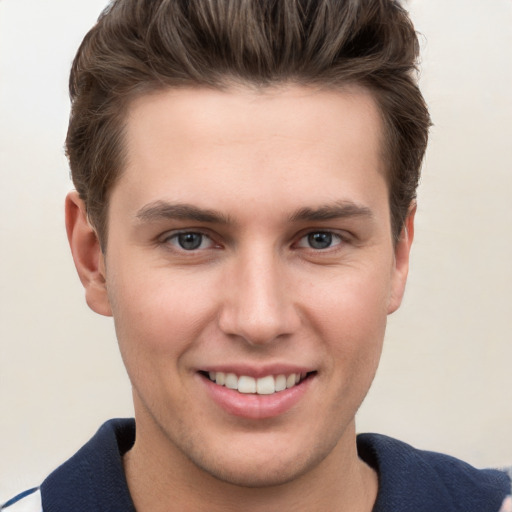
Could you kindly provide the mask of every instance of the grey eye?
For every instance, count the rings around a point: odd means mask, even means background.
[[[314,232],[307,235],[308,242],[310,246],[315,249],[324,249],[328,248],[332,245],[333,237],[332,233],[326,232]]]
[[[177,241],[180,247],[186,250],[193,250],[197,249],[201,246],[203,239],[203,235],[200,233],[195,233],[189,232],[191,233],[181,233],[177,235]]]

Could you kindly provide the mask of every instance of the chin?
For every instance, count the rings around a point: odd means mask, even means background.
[[[304,461],[292,463],[278,463],[271,461],[264,465],[247,464],[247,460],[236,463],[222,465],[218,464],[213,467],[202,467],[212,477],[225,483],[239,487],[250,488],[265,488],[279,486],[295,480],[310,469],[310,464],[304,464]]]
[[[295,448],[288,443],[287,449],[283,450],[283,444],[278,445],[281,449],[273,449],[272,445],[251,450],[243,450],[237,449],[236,445],[223,456],[211,457],[204,457],[204,453],[194,457],[194,453],[189,452],[193,463],[202,470],[217,480],[239,487],[250,488],[259,488],[279,486],[299,479],[302,475],[311,471],[316,467],[328,456],[332,449],[327,443],[307,448],[304,443],[299,447]]]

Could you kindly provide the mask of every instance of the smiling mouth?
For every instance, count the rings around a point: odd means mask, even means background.
[[[216,372],[199,372],[211,381],[219,386],[223,386],[243,394],[270,395],[284,391],[297,386],[316,372],[284,374],[276,375],[270,375],[259,378],[243,375],[238,376],[234,373]]]

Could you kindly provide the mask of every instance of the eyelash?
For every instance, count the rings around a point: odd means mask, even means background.
[[[200,241],[200,245],[202,245],[205,239],[209,239],[211,244],[215,246],[215,243],[212,238],[212,237],[205,233],[200,231],[188,230],[190,231],[181,231],[169,234],[164,237],[161,241],[162,244],[167,245],[172,245],[177,250],[181,252],[190,253],[196,252],[198,250],[202,250],[198,248],[187,249],[182,246],[179,241],[180,236],[193,235],[198,235],[201,237]],[[176,244],[172,242],[176,240]]]
[[[307,239],[310,245],[305,248],[320,252],[326,251],[334,248],[342,244],[346,241],[343,236],[335,232],[327,230],[316,230],[314,231],[310,231],[299,238],[299,242],[295,245],[301,247],[300,242],[305,239]],[[321,235],[323,236],[327,235],[329,243],[329,246],[324,248],[314,247],[310,247],[313,241],[312,237],[317,235]],[[336,239],[338,243],[331,244]]]
[[[213,248],[218,248],[221,246],[215,242],[210,235],[204,232],[196,230],[186,230],[182,231],[176,232],[167,235],[161,239],[160,243],[167,246],[172,245],[173,249],[183,253],[195,254],[198,251]],[[296,247],[314,251],[315,253],[326,252],[330,250],[336,249],[341,245],[347,243],[347,236],[341,234],[330,230],[310,230],[299,237],[297,242],[293,244]],[[199,246],[187,249],[180,243],[179,238],[188,235],[200,235]],[[317,235],[327,236],[329,244],[328,247],[322,248],[311,247],[312,237]],[[204,242],[207,238],[210,242],[208,247],[201,249],[200,247]],[[301,245],[302,240],[307,240],[308,245]]]

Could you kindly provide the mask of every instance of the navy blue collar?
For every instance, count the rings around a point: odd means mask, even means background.
[[[478,470],[454,458],[435,453],[417,450],[406,444],[384,436],[375,434],[363,434],[358,436],[358,451],[361,458],[376,470],[379,476],[379,492],[373,512],[497,512],[510,489],[510,481],[506,474],[495,470]],[[135,438],[135,422],[131,419],[117,419],[106,422],[91,440],[70,459],[51,474],[42,484],[41,491],[44,512],[135,512],[123,470],[122,457],[133,445]]]
[[[376,470],[379,476],[379,491],[373,512],[498,512],[503,501],[510,491],[510,480],[504,472],[493,470],[479,470],[458,459],[438,453],[418,450],[407,444],[379,434],[360,434],[357,439],[359,457]]]
[[[133,419],[114,419],[103,424],[93,438],[85,445],[70,459],[50,474],[41,486],[42,502],[44,512],[136,512],[130,496],[123,468],[122,457],[133,445],[135,438],[135,423]]]

